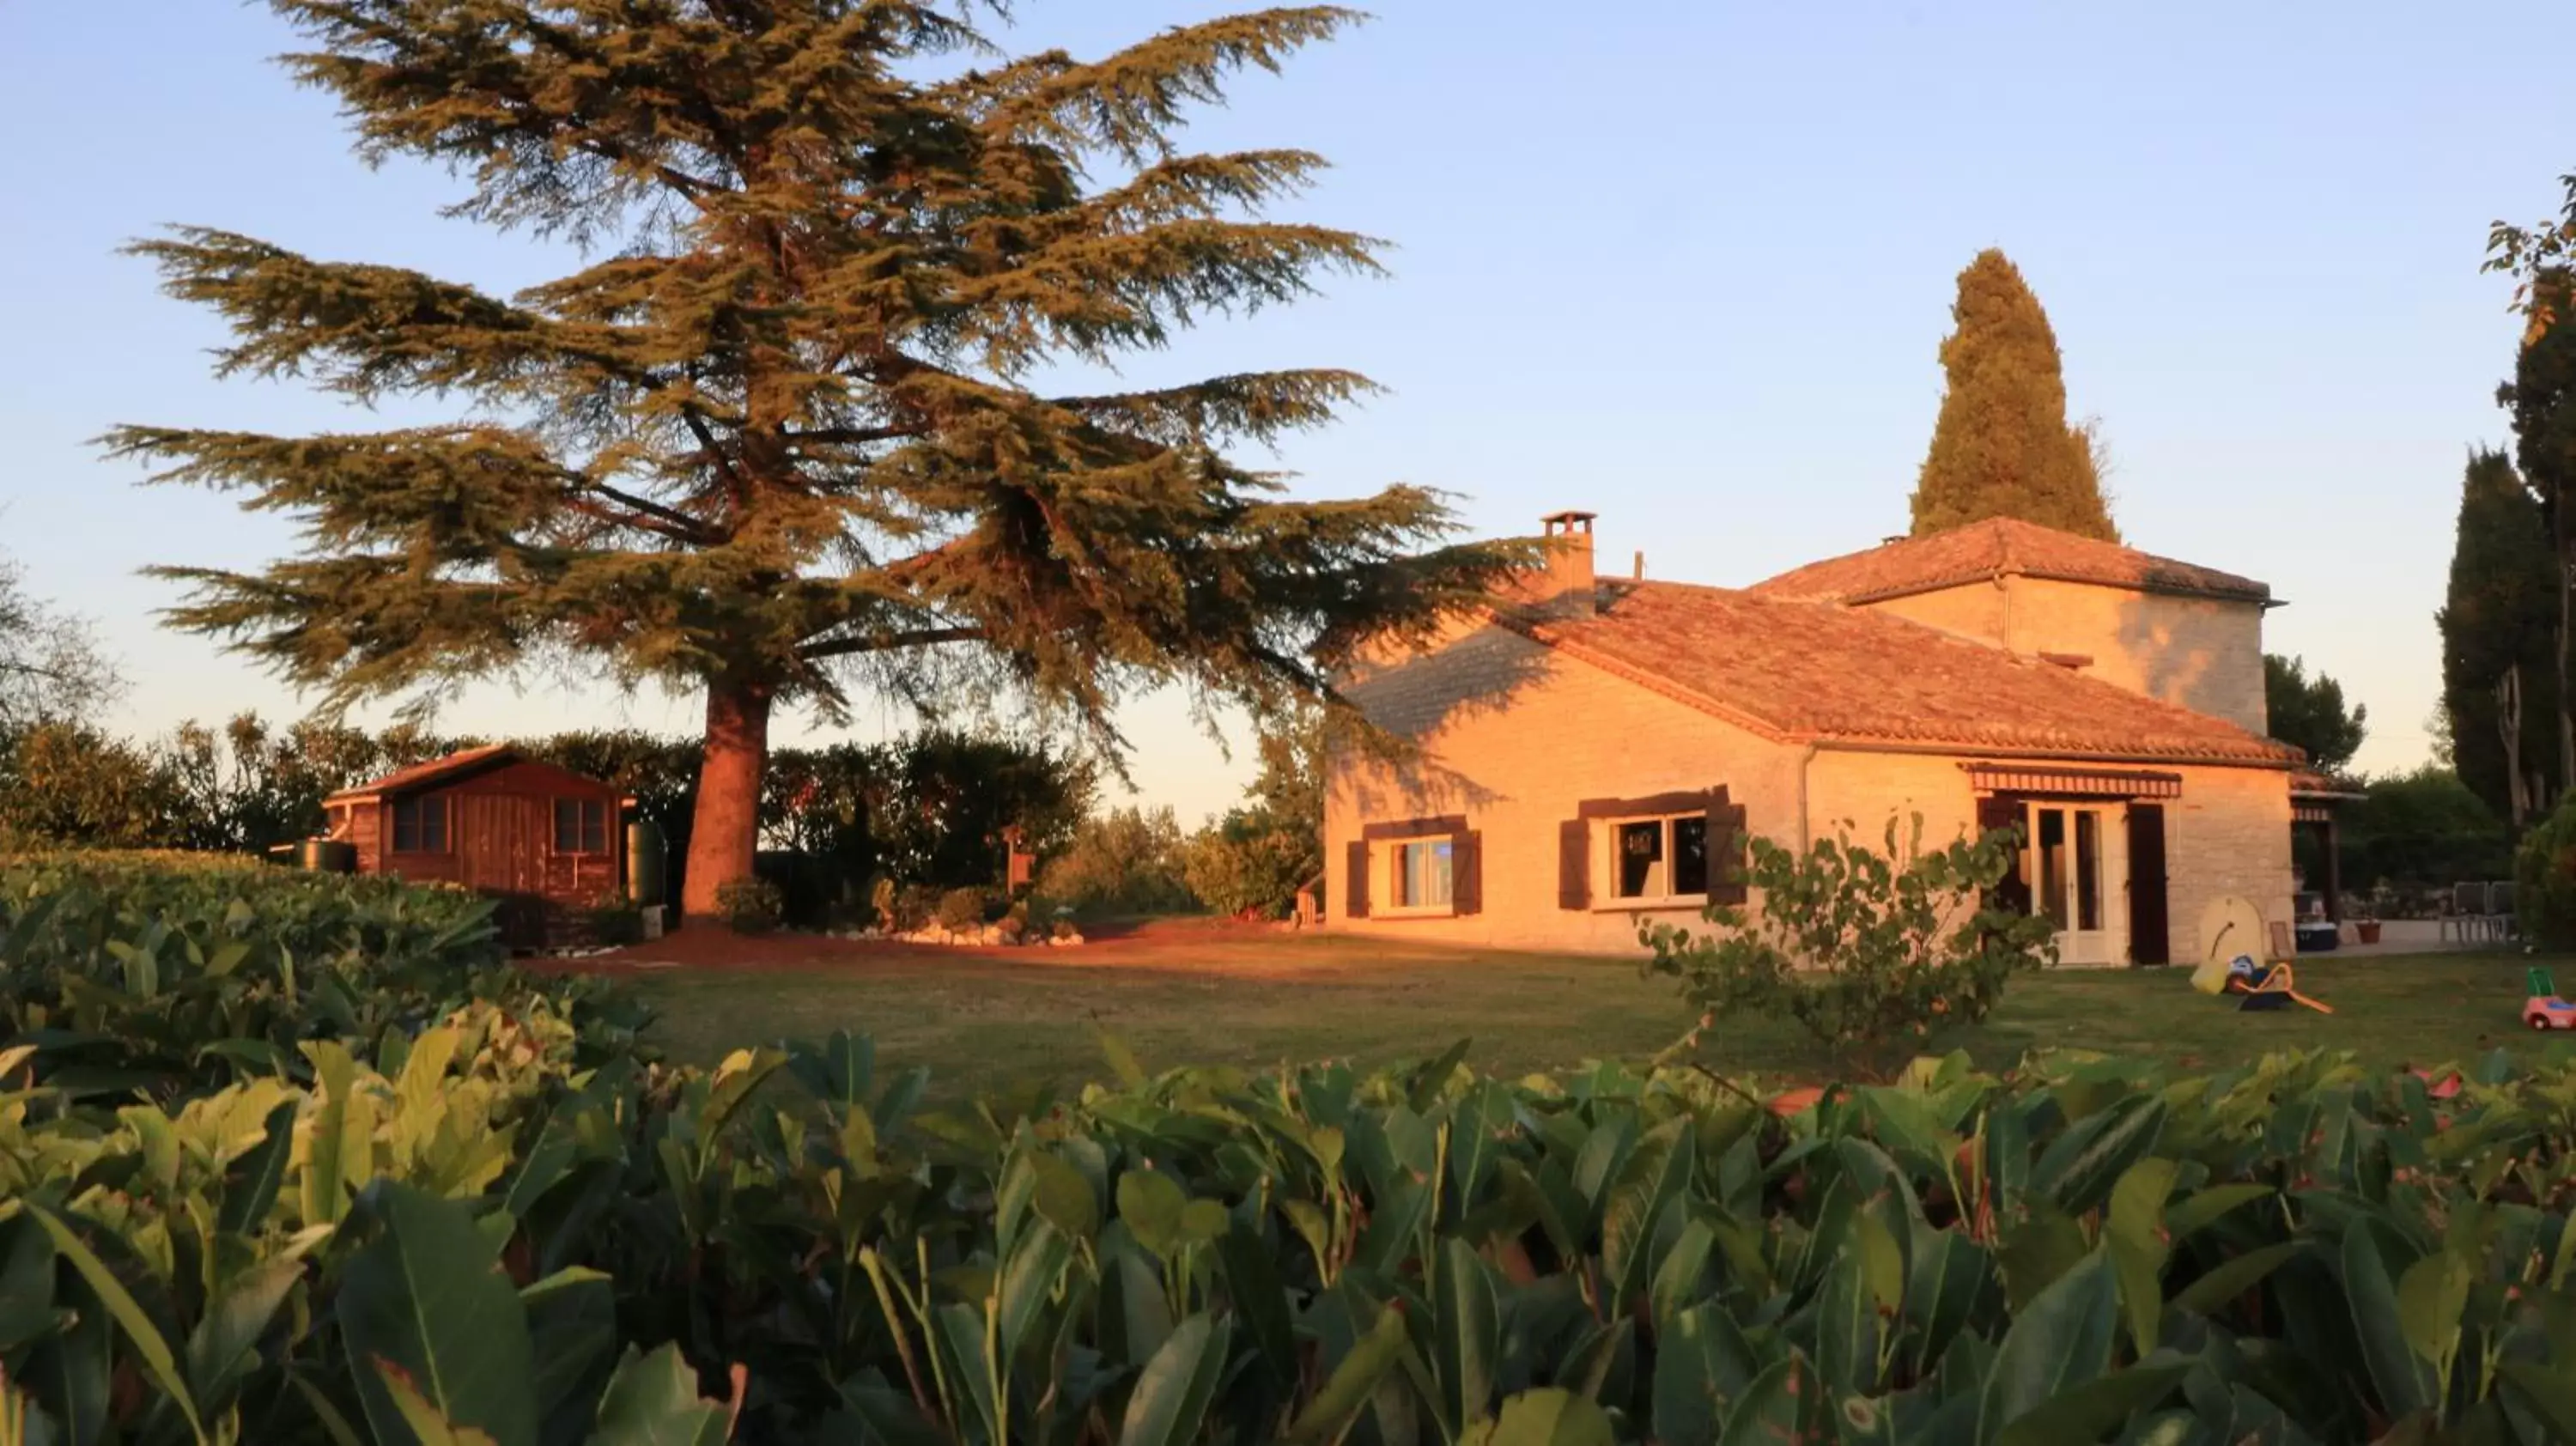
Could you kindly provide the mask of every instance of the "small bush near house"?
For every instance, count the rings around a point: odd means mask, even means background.
[[[1185,838],[1170,807],[1150,811],[1127,806],[1088,817],[1079,825],[1063,852],[1050,861],[1041,876],[1037,891],[1048,899],[1088,916],[1139,916],[1192,912],[1202,907],[1184,879]]]
[[[2550,816],[2533,826],[2516,849],[2514,867],[2516,912],[2524,939],[2553,950],[2576,947],[2576,792],[2572,792]]]
[[[718,909],[728,926],[736,933],[753,935],[770,933],[780,925],[784,909],[784,899],[778,886],[769,880],[756,877],[734,881],[722,887],[717,894]]]
[[[2014,835],[2004,830],[1928,853],[1921,850],[1919,815],[1901,848],[1896,821],[1887,826],[1884,853],[1852,843],[1847,836],[1817,840],[1803,858],[1763,838],[1750,840],[1744,880],[1760,899],[1756,911],[1721,904],[1706,911],[1717,932],[1696,935],[1666,923],[1641,928],[1640,941],[1654,952],[1646,970],[1679,977],[1704,1030],[1743,1010],[1792,1018],[1858,1070],[1876,1074],[1912,1055],[1936,1026],[1980,1021],[1995,1007],[2012,972],[2056,961],[2051,925],[2018,912],[1984,908],[1985,896],[2010,874],[2019,855]]]
[[[959,888],[946,892],[939,901],[936,917],[941,927],[952,933],[966,933],[981,929],[986,920],[987,891],[973,888]]]
[[[592,940],[601,946],[621,947],[641,942],[643,937],[643,911],[620,893],[612,891],[595,900],[588,909],[587,916]]]
[[[1302,830],[1276,827],[1267,815],[1239,810],[1192,838],[1185,854],[1185,878],[1191,891],[1215,913],[1280,918],[1292,911],[1297,890],[1320,872],[1319,848],[1312,835]]]

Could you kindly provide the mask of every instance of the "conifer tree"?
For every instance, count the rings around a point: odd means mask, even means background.
[[[1064,394],[1037,387],[1052,369],[1160,347],[1195,321],[1299,299],[1325,274],[1376,271],[1369,238],[1266,217],[1264,204],[1299,191],[1324,162],[1297,149],[1195,155],[1174,143],[1188,112],[1244,67],[1270,68],[1357,18],[1335,7],[1273,9],[1174,28],[1099,60],[999,49],[996,7],[969,0],[270,0],[310,44],[288,67],[341,102],[365,157],[426,157],[471,180],[457,215],[583,243],[588,265],[509,297],[395,267],[310,258],[248,236],[194,227],[139,244],[177,296],[215,308],[233,327],[222,372],[309,378],[352,399],[458,394],[478,404],[450,426],[304,437],[131,426],[110,446],[301,521],[309,550],[254,574],[171,567],[194,591],[172,615],[336,699],[410,694],[561,657],[586,655],[616,679],[704,690],[707,741],[683,905],[700,912],[749,869],[772,711],[800,703],[832,715],[853,699],[1025,698],[1118,747],[1110,710],[1138,688],[1170,683],[1265,710],[1325,693],[1333,661],[1359,637],[1421,630],[1527,559],[1523,547],[1437,545],[1453,524],[1438,495],[1403,486],[1355,500],[1302,504],[1225,452],[1322,423],[1371,384],[1338,369],[1237,374],[1177,387]]]
[[[2068,422],[2059,348],[2046,315],[2016,266],[1997,249],[1982,251],[1959,275],[1952,333],[1940,348],[1947,384],[1929,451],[1912,498],[1912,533],[1918,537],[2001,515],[2111,542],[2119,539],[2102,495],[2091,437]]]
[[[2445,603],[2435,616],[2442,641],[2443,705],[2458,776],[2499,816],[2520,824],[2534,809],[2545,809],[2564,787],[2557,744],[2559,710],[2555,660],[2558,593],[2547,520],[2507,456],[2483,448],[2472,454],[2466,469]],[[2500,726],[2508,698],[2520,719],[2510,744]]]
[[[2511,412],[2521,475],[2542,509],[2553,555],[2556,605],[2554,675],[2558,705],[2552,718],[2557,744],[2560,779],[2576,781],[2576,688],[2571,685],[2571,629],[2576,629],[2576,273],[2561,265],[2531,271],[2525,281],[2526,331],[2512,379],[2499,390],[2499,400]]]

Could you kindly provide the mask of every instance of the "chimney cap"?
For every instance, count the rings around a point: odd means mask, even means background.
[[[1587,511],[1569,509],[1547,514],[1541,520],[1548,536],[1560,533],[1590,533],[1597,514]]]

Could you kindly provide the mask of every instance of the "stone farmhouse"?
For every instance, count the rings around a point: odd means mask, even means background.
[[[2291,918],[2293,824],[2329,823],[2333,784],[2305,771],[2300,751],[2266,736],[2262,627],[2270,590],[2252,580],[2016,521],[1994,520],[1819,562],[1739,590],[1595,575],[1590,513],[1547,517],[1548,568],[1420,650],[1384,650],[1358,663],[1343,684],[1367,716],[1420,747],[1399,761],[1367,748],[1337,748],[1328,764],[1326,923],[1338,929],[1510,948],[1633,951],[1640,920],[1691,924],[1709,900],[1743,901],[1722,867],[1754,833],[1796,850],[1838,831],[1879,847],[1889,822],[1921,817],[1925,846],[2013,822],[2026,842],[2014,896],[2055,922],[2066,963],[2105,965],[2198,958],[2197,922],[2211,899],[2242,894],[2279,922]]]

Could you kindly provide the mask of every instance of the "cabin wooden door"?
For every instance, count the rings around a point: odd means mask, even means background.
[[[516,795],[463,793],[456,796],[455,834],[464,884],[479,890],[507,895],[535,895],[542,892],[542,852],[545,841],[539,834],[541,800]]]

